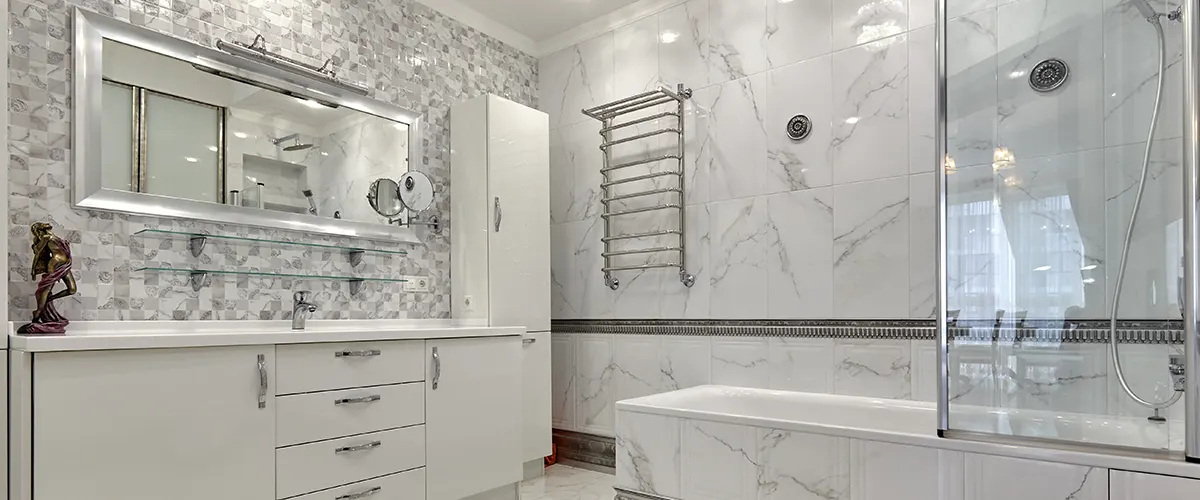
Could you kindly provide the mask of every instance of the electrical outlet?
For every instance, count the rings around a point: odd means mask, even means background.
[[[473,296],[467,294],[464,298],[464,306],[466,311],[474,311],[474,301]]]
[[[424,276],[405,276],[402,278],[406,280],[403,290],[407,292],[428,292],[430,287],[431,278]]]

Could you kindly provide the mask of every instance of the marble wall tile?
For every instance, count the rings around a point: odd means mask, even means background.
[[[1103,500],[1108,498],[1108,470],[1059,463],[1043,462],[987,455],[965,454],[964,466],[965,476],[965,500],[1005,500],[1019,498],[1093,500]],[[1012,480],[1019,477],[1019,481]]]
[[[694,420],[684,420],[682,435],[681,497],[690,500],[751,500],[757,498],[758,474],[757,431],[754,427]]]
[[[829,0],[804,0],[781,2],[768,0],[766,4],[766,49],[769,68],[778,68],[829,53],[831,49],[831,11],[833,2]]]
[[[691,0],[666,10],[657,15],[660,33],[659,38],[659,70],[662,80],[670,85],[682,84],[694,88],[703,88],[709,84],[707,61],[709,50],[709,0]]]
[[[833,391],[834,357],[834,341],[830,339],[813,339],[769,338],[770,389],[818,393],[829,393]]]
[[[574,336],[566,334],[552,334],[551,345],[552,424],[554,428],[565,429],[576,429],[575,418],[576,386]]]
[[[767,192],[766,157],[766,74],[758,74],[753,76],[710,87],[699,92],[695,97],[697,105],[709,110],[701,130],[706,130],[711,147],[702,149],[698,169],[707,168],[709,177],[710,201],[717,201],[759,195]]]
[[[912,366],[911,343],[907,341],[875,341],[839,340],[834,347],[834,393],[846,395],[900,399],[912,399]]]
[[[1157,88],[1158,62],[1158,40],[1153,28],[1138,11],[1131,0],[1107,0],[1103,2],[1104,50],[1104,126],[1106,146],[1145,142],[1147,136]],[[1162,22],[1166,37],[1166,71],[1162,99],[1162,106],[1158,118],[1157,139],[1167,139],[1181,136],[1183,122],[1181,116],[1183,50],[1181,26],[1175,23]],[[1158,12],[1165,13],[1175,8],[1177,3],[1160,1],[1150,2]]]
[[[541,58],[538,67],[539,108],[548,114],[551,129],[592,119],[582,114],[581,110],[615,100],[614,35],[610,32]]]
[[[947,310],[959,310],[961,319],[994,318],[998,309],[1011,308],[1008,304],[1001,304],[997,291],[1001,289],[999,283],[1007,277],[1006,259],[1002,257],[1009,247],[1006,240],[995,236],[1003,230],[1003,220],[994,202],[1004,178],[994,173],[990,165],[958,169],[947,176]]]
[[[836,318],[876,318],[903,317],[908,314],[909,277],[907,264],[909,207],[908,182],[904,177],[867,182],[834,186],[834,262],[833,283],[834,313]]]
[[[711,382],[711,339],[707,337],[686,337],[670,336],[663,338],[661,352],[661,356],[658,361],[661,375],[661,386],[664,391],[677,390],[707,384]]]
[[[1166,402],[1174,395],[1173,383],[1168,371],[1169,355],[1182,354],[1182,346],[1169,345],[1123,345],[1118,348],[1122,363],[1122,369],[1126,381],[1138,396],[1151,402]],[[1107,370],[1111,375],[1106,380],[1108,397],[1106,410],[1108,414],[1135,416],[1144,418],[1154,415],[1153,410],[1140,405],[1124,393],[1116,376],[1113,362],[1109,354],[1107,361]],[[1176,404],[1161,413],[1161,416],[1176,420],[1185,418],[1183,404]]]
[[[620,68],[619,72],[614,69],[614,99],[630,96],[657,88],[660,84],[660,66],[659,57],[660,31],[657,17],[651,16],[621,27],[614,31],[614,68]]]
[[[712,265],[711,260],[711,217],[709,205],[688,206],[685,212],[685,246],[686,270],[696,277],[692,287],[685,286],[680,280],[677,270],[673,268],[658,270],[661,307],[657,317],[699,319],[712,317],[710,310]]]
[[[599,133],[601,123],[594,119],[550,130],[550,174],[551,224],[573,222],[596,217],[600,214],[603,191],[600,185],[602,181],[601,169],[603,160],[602,154],[598,149],[601,139]]]
[[[1097,148],[1103,145],[1103,23],[1099,21],[1102,10],[1101,2],[1059,2],[1047,0],[1020,0],[999,7],[997,28],[998,57],[999,147],[1008,148],[1018,159]],[[1068,62],[1070,76],[1063,86],[1053,92],[1041,93],[1030,88],[1028,77],[1036,64],[1047,58],[1058,58]]]
[[[937,386],[939,377],[937,359],[937,341],[925,340],[912,340],[911,344],[912,376],[912,399],[918,401],[937,402]]]
[[[617,447],[616,468],[616,485],[637,491],[672,498],[680,498],[681,436],[681,419],[672,417],[623,411],[617,414],[616,443]]]
[[[837,500],[850,498],[850,440],[838,437],[761,428],[757,430],[757,452],[758,472],[757,499],[764,500]]]
[[[615,418],[613,388],[614,370],[614,355],[613,336],[581,334],[574,337],[575,354],[576,398],[576,426],[578,430],[595,434],[609,436],[613,435]]]
[[[757,388],[767,388],[770,384],[770,366],[768,341],[764,338],[735,338],[713,337],[712,342],[712,369],[711,380],[713,384]]]
[[[768,68],[767,48],[766,0],[709,0],[709,33],[707,62],[710,83],[715,84],[757,74]]]
[[[932,0],[910,0],[908,6],[909,24],[908,29],[915,30],[933,25],[936,19],[936,8],[937,2]]]
[[[701,102],[700,98],[710,95],[707,91],[694,91],[694,97],[685,102],[684,113],[684,122],[685,154],[684,171],[685,203],[690,206],[709,202],[710,192],[711,165],[713,161],[715,143],[709,130],[713,123],[712,111],[714,103],[711,99]]]
[[[633,335],[621,335],[614,338],[613,373],[614,402],[664,392],[662,388],[659,361],[661,354],[661,338],[657,336]]]
[[[909,174],[934,171],[937,165],[943,163],[937,157],[935,136],[936,118],[935,107],[937,75],[936,69],[935,32],[934,27],[928,26],[908,33],[909,50],[908,59],[909,85],[908,91],[909,119]],[[932,3],[924,1],[919,3]]]
[[[838,184],[902,175],[908,173],[908,44],[906,35],[898,35],[832,54],[833,106],[833,137],[830,146],[830,155],[834,171],[834,182]],[[839,2],[839,6],[856,2]]]
[[[958,452],[864,440],[855,440],[850,442],[850,494],[848,498],[852,500],[962,500],[962,453]]]
[[[936,227],[937,223],[935,173],[909,176],[910,217],[909,222],[909,317],[934,319],[936,315],[937,271]]]
[[[1027,343],[1002,352],[1001,364],[996,368],[1005,379],[1007,392],[999,405],[1008,408],[1051,410],[1074,413],[1107,414],[1107,347],[1102,345],[1035,344]],[[1051,423],[1039,428],[1031,423],[1029,428],[1016,431],[1022,435],[1033,436],[1056,437],[1070,429],[1060,429]]]
[[[766,316],[768,295],[766,287],[760,286],[768,280],[768,258],[775,242],[771,241],[766,199],[761,198],[749,198],[710,204],[711,236],[710,265],[711,300],[710,312],[714,317],[731,318],[760,318]]]
[[[1178,280],[1181,276],[1183,202],[1179,187],[1183,181],[1181,164],[1182,144],[1179,139],[1155,141],[1151,150],[1151,163],[1131,245],[1118,313],[1122,318],[1180,319]],[[1107,265],[1103,269],[1108,290],[1106,314],[1110,311],[1116,292],[1116,279],[1140,178],[1145,151],[1144,143],[1104,149],[1106,244]],[[1100,274],[1098,268],[1088,274]]]
[[[996,146],[998,76],[997,71],[997,12],[993,9],[976,12],[948,21],[946,28],[947,46],[954,48],[946,53],[947,75],[947,154],[960,166],[967,166],[989,164],[992,160]],[[1018,71],[1003,76],[1005,81],[1027,82]]]
[[[836,50],[867,43],[908,31],[908,5],[910,0],[889,0],[883,1],[861,0],[833,1],[832,22],[832,48]]]
[[[770,247],[767,263],[767,311],[770,318],[788,319],[799,318],[828,318],[833,316],[833,297],[830,293],[833,281],[833,241],[834,205],[832,188],[821,188],[774,195],[766,197],[769,237],[777,242]]]
[[[765,192],[791,191],[832,185],[834,176],[830,157],[833,105],[829,98],[833,93],[831,78],[831,57],[826,55],[770,71],[767,75],[767,117],[766,124],[767,140]],[[806,115],[812,123],[809,137],[799,141],[791,139],[786,132],[787,123],[794,115]]]
[[[604,284],[601,259],[603,227],[601,219],[597,217],[576,222],[551,225],[551,304],[553,317],[561,319],[574,318],[604,318],[612,315],[613,293]]]

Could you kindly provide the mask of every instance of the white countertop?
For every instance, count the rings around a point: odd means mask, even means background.
[[[518,336],[525,333],[525,327],[492,327],[449,320],[309,320],[304,331],[292,331],[290,321],[77,321],[70,324],[66,335],[16,335],[18,324],[11,322],[7,342],[10,349],[33,352],[204,347],[275,344],[461,338],[474,337]]]

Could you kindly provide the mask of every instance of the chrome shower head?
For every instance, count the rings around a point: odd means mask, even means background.
[[[312,148],[314,145],[310,143],[301,143],[299,140],[299,133],[295,133],[274,140],[272,141],[273,145],[278,146],[289,140],[294,140],[294,144],[284,147],[283,146],[283,151],[288,152],[304,150]]]
[[[283,151],[289,152],[294,151],[306,150],[312,148],[314,144],[305,143],[301,143],[297,140],[295,144],[283,148]]]
[[[1144,17],[1148,20],[1153,21],[1157,20],[1159,13],[1149,4],[1147,0],[1130,0],[1140,13]]]

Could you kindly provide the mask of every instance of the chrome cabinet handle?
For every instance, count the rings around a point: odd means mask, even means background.
[[[537,339],[535,338],[529,338],[521,340],[523,341],[521,342],[526,345],[535,343]]]
[[[350,398],[336,399],[334,402],[335,406],[359,404],[364,404],[376,402],[381,400],[381,395],[372,395],[368,396],[355,398]]]
[[[499,232],[501,228],[502,216],[502,212],[501,205],[499,197],[495,197],[494,202],[494,210],[495,228],[495,232]]]
[[[372,357],[381,355],[381,351],[377,349],[372,349],[370,350],[348,351],[341,351],[335,352],[335,357],[341,358],[344,357]]]
[[[434,365],[434,375],[432,383],[432,389],[437,390],[438,388],[441,370],[441,364],[440,357],[438,352],[438,348],[436,346],[432,348],[432,357]]]
[[[381,441],[375,441],[369,443],[353,446],[342,447],[335,449],[335,454],[341,454],[368,451],[382,446]]]
[[[269,385],[265,356],[266,355],[260,354],[257,357],[257,366],[259,373],[258,404],[258,409],[264,409],[266,406],[266,401]]]
[[[336,497],[335,500],[355,500],[371,496],[381,491],[382,487],[377,486],[361,492],[348,494]]]

